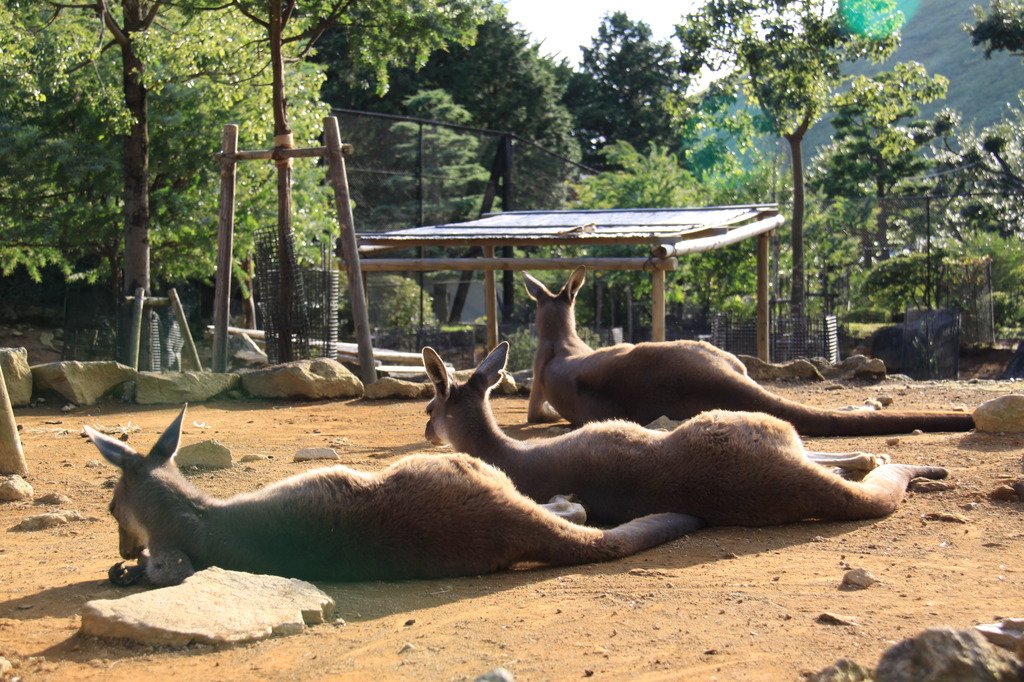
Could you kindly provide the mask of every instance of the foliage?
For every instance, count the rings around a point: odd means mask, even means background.
[[[454,102],[471,115],[465,124],[494,130],[511,131],[572,159],[579,158],[578,145],[572,137],[572,118],[561,101],[569,74],[549,58],[539,56],[539,45],[531,43],[529,35],[494,8],[495,14],[478,26],[475,43],[450,45],[446,50],[435,50],[423,66],[401,65],[390,69],[385,87],[374,79],[373,74],[354,68],[350,60],[351,47],[344,32],[332,31],[326,34],[316,57],[326,68],[327,78],[323,88],[323,98],[333,106],[411,116],[407,103],[409,97],[420,91],[445,90]]]
[[[881,200],[899,187],[906,187],[908,178],[924,174],[930,167],[930,161],[921,153],[936,136],[935,126],[915,118],[919,113],[919,105],[944,96],[948,82],[941,76],[929,76],[923,67],[916,63],[899,63],[891,70],[871,76],[859,76],[853,79],[848,90],[838,93],[834,99],[836,114],[831,123],[835,131],[832,143],[819,152],[814,169],[814,182],[828,197],[873,195]]]
[[[414,279],[399,274],[385,273],[375,273],[370,281],[366,291],[370,325],[374,327],[389,329],[409,329],[438,326],[439,322],[429,305],[429,298]],[[341,313],[342,318],[351,320],[351,314],[347,289],[347,278],[342,277],[340,297],[346,302]],[[422,308],[422,326],[421,323],[421,299],[426,301]]]
[[[831,98],[845,79],[840,65],[863,58],[880,59],[892,53],[898,43],[897,31],[901,17],[892,2],[877,3],[872,0],[851,0],[844,8],[873,8],[870,32],[853,32],[834,3],[824,0],[710,0],[675,29],[682,46],[682,70],[689,75],[706,70],[726,73],[724,80],[765,113],[775,133],[789,142],[792,172],[791,243],[792,268],[791,299],[794,316],[803,317],[805,300],[803,229],[804,211],[804,180],[802,142],[807,130],[823,116]]]
[[[882,307],[893,313],[900,313],[905,307],[934,308],[934,286],[930,285],[931,278],[944,254],[936,250],[932,254],[920,253],[903,253],[876,264],[869,272],[861,288],[861,293]]]
[[[1017,53],[1024,51],[1024,5],[1018,0],[991,0],[987,10],[977,5],[973,6],[975,24],[964,26],[964,30],[969,34],[973,45],[983,45],[985,49],[985,57],[990,59],[993,52],[1002,51]]]
[[[601,153],[607,146],[625,142],[636,148],[645,148],[652,144],[678,153],[678,143],[672,132],[672,98],[685,90],[690,81],[680,73],[676,52],[670,41],[653,41],[651,28],[645,22],[632,22],[624,11],[605,16],[590,47],[584,47],[580,68],[572,74],[564,100],[576,120],[576,135],[583,149],[583,163],[598,169],[615,168],[614,156]]]

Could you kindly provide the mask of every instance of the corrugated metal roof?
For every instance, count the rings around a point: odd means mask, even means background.
[[[777,204],[687,208],[598,210],[532,211],[514,211],[487,215],[477,220],[405,229],[380,233],[362,233],[357,235],[360,247],[369,247],[367,251],[425,245],[433,246],[483,244],[524,245],[579,243],[659,243],[706,236],[727,231],[753,221],[777,215]]]

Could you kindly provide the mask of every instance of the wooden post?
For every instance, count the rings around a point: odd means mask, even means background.
[[[364,384],[374,383],[377,377],[369,326],[368,313],[357,243],[339,127],[337,117],[326,117],[324,121],[325,141],[335,199],[335,203],[341,234],[339,247],[347,270],[351,303],[355,327],[361,379]]]
[[[485,310],[487,323],[486,330],[487,345],[486,352],[489,352],[498,345],[498,332],[496,286],[496,274],[494,270],[488,270],[484,272],[485,286]],[[483,246],[484,258],[495,258],[495,246]]]
[[[756,313],[756,335],[757,355],[759,359],[765,362],[769,362],[770,317],[769,304],[769,250],[771,233],[763,233],[757,236],[757,258]]]
[[[656,269],[651,272],[652,282],[652,308],[651,312],[652,324],[652,341],[660,342],[665,341],[666,333],[665,321],[666,317],[665,288],[666,277],[664,269]]]
[[[3,374],[2,367],[0,367],[0,474],[5,475],[15,474],[23,476],[29,474],[18,432],[11,403]]]
[[[221,161],[221,185],[218,230],[218,253],[215,286],[213,350],[213,372],[221,373],[226,372],[228,357],[228,336],[227,329],[229,321],[233,250],[233,228],[235,205],[236,159],[238,136],[238,126],[234,124],[226,124],[223,131]]]
[[[130,335],[131,351],[130,358],[132,369],[139,370],[139,361],[141,341],[142,326],[142,322],[145,300],[145,290],[139,286],[135,291],[132,314]]]
[[[184,343],[184,348],[188,358],[194,370],[201,372],[203,368],[191,333],[189,329],[186,317],[179,297],[175,289],[171,288],[168,293],[169,301],[182,331],[182,336]]]

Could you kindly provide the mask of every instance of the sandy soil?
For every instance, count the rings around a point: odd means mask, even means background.
[[[193,646],[176,650],[78,635],[80,607],[90,599],[113,598],[141,588],[118,589],[106,581],[106,570],[118,559],[116,524],[106,511],[116,473],[81,435],[82,424],[134,428],[129,443],[145,452],[176,413],[176,407],[147,407],[111,402],[63,413],[55,405],[15,410],[37,497],[60,492],[87,520],[39,532],[9,532],[24,517],[46,510],[31,503],[0,503],[0,654],[15,664],[11,676],[32,679],[118,680],[123,679],[351,679],[468,680],[501,665],[521,680],[568,680],[588,677],[622,680],[797,680],[846,656],[871,667],[891,644],[933,626],[966,627],[1024,615],[1024,505],[1017,499],[999,501],[989,496],[1001,483],[1021,478],[1024,434],[934,434],[882,437],[809,439],[814,450],[888,452],[895,461],[946,465],[957,488],[945,492],[915,493],[889,518],[851,523],[812,522],[769,528],[715,527],[619,562],[568,568],[536,568],[475,577],[411,582],[319,585],[336,599],[341,620],[308,629],[304,634],[236,647]],[[314,403],[218,402],[190,407],[183,443],[215,438],[232,449],[236,460],[249,452],[270,455],[273,459],[189,476],[197,486],[221,496],[252,489],[318,465],[290,461],[297,448],[333,446],[347,465],[374,471],[409,453],[432,450],[423,439],[424,403],[359,401]],[[875,386],[796,384],[772,386],[780,393],[810,403],[842,407],[884,394],[894,398],[892,409],[972,407],[1001,394],[1023,390],[1020,382],[911,382],[891,379]],[[499,423],[517,437],[545,437],[560,426],[525,426],[526,399],[500,396],[494,400]],[[844,589],[840,582],[847,568],[866,568],[880,580],[867,589]],[[849,624],[825,624],[818,618],[828,611]],[[935,513],[957,520],[928,520]]]

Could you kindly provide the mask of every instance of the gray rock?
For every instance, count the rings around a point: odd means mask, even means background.
[[[207,468],[230,468],[232,464],[231,450],[215,439],[211,439],[180,448],[174,459],[178,467],[183,469],[192,466]]]
[[[31,367],[35,391],[53,391],[72,403],[82,406],[91,405],[114,388],[135,378],[136,372],[132,368],[113,361],[81,362],[76,361],[63,361],[38,365]]]
[[[245,455],[240,458],[240,462],[244,463],[248,463],[260,461],[268,461],[269,457],[266,455],[254,453],[250,453]]]
[[[228,334],[228,353],[230,366],[238,368],[253,367],[264,367],[269,365],[268,357],[262,348],[247,334]]]
[[[0,348],[0,366],[12,406],[27,406],[31,401],[33,386],[32,372],[28,362],[27,349],[23,348]]]
[[[1018,394],[1007,394],[985,402],[976,408],[972,415],[977,431],[1019,433],[1024,431],[1024,395]]]
[[[246,392],[255,397],[285,399],[331,399],[359,397],[363,395],[364,389],[362,381],[336,360],[320,358],[311,360],[300,360],[242,374],[242,383]]]
[[[34,504],[39,505],[67,506],[71,504],[71,499],[62,493],[52,492],[35,499]]]
[[[17,525],[16,525],[13,530],[28,532],[36,531],[67,524],[73,521],[79,521],[84,520],[82,514],[76,511],[59,511],[26,517]]]
[[[787,379],[795,378],[822,381],[823,377],[816,367],[806,359],[799,359],[781,364],[767,363],[753,356],[739,355],[737,356],[746,367],[749,376],[756,381]]]
[[[905,640],[889,648],[881,657],[875,671],[875,682],[1019,682],[1024,671],[1024,665],[1010,653],[992,644],[980,633],[975,630],[955,630],[948,628],[933,628],[925,631],[913,638]]]
[[[139,404],[161,404],[165,403],[176,404],[202,402],[213,398],[227,391],[238,388],[241,383],[240,375],[232,373],[185,372],[140,372],[137,379],[135,401]]]
[[[868,570],[861,568],[855,568],[847,571],[844,575],[841,584],[855,587],[866,588],[877,582],[877,578]]]
[[[34,492],[33,487],[19,475],[14,474],[0,478],[0,501],[20,501],[32,499]]]
[[[506,669],[500,667],[491,670],[477,677],[473,682],[514,682],[514,676]]]
[[[372,400],[385,399],[430,399],[433,395],[433,389],[429,383],[413,382],[390,377],[383,377],[365,387],[363,398]]]
[[[809,682],[870,682],[874,679],[870,670],[862,666],[851,659],[843,658],[832,665],[813,675],[808,678]]]
[[[331,598],[309,583],[300,580],[225,570],[213,567],[192,575],[180,585],[147,591],[114,600],[93,600],[83,605],[81,628],[82,634],[113,638],[124,638],[155,645],[185,646],[193,642],[211,644],[235,644],[300,633],[308,625],[320,624],[332,616],[336,604]]]
[[[296,452],[293,459],[297,462],[321,460],[340,460],[340,457],[336,451],[331,448],[323,447],[304,448]]]

